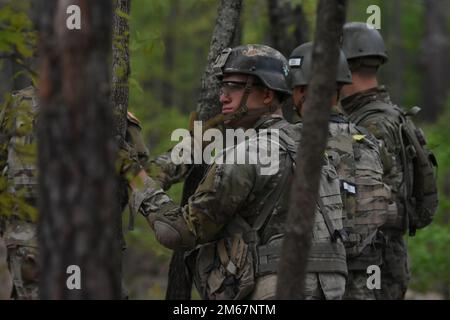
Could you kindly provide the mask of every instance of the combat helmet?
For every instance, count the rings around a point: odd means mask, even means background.
[[[261,114],[275,111],[276,106],[268,106],[249,112],[247,105],[247,100],[253,85],[262,85],[276,92],[278,96],[282,101],[286,96],[291,95],[291,91],[288,86],[289,68],[286,58],[278,51],[266,45],[252,44],[238,46],[234,48],[225,48],[219,55],[213,65],[213,72],[216,78],[221,82],[225,74],[244,74],[254,76],[248,78],[244,90],[244,94],[241,98],[240,104],[237,110],[230,114],[223,116],[224,120],[237,120],[253,114]]]
[[[252,75],[258,78],[267,87],[275,91],[290,95],[291,91],[287,85],[287,79],[289,75],[289,68],[286,58],[278,51],[266,45],[250,44],[231,48],[227,48],[223,50],[216,60],[213,66],[214,75],[221,81],[223,75],[235,73]]]
[[[289,65],[291,70],[290,83],[291,88],[298,86],[305,86],[309,85],[312,76],[311,72],[312,60],[313,42],[309,42],[299,46],[293,50],[289,58]],[[344,53],[340,50],[336,80],[337,83],[342,85],[345,84],[351,84],[352,80],[351,73]]]
[[[349,22],[344,25],[343,30],[343,38],[342,49],[347,59],[352,66],[353,61],[361,61],[363,66],[364,65],[371,67],[377,67],[387,62],[388,56],[383,39],[379,31],[371,27],[367,23],[357,22]]]

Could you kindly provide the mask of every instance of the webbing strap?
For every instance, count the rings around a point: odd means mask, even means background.
[[[235,257],[237,252],[238,239],[235,236],[233,239],[231,254],[230,257],[228,256],[225,244],[225,239],[222,239],[217,243],[219,256],[221,263],[227,271],[231,274],[235,275],[237,272],[237,267],[235,261],[233,261],[233,257]]]
[[[318,204],[326,226],[328,230],[331,237],[332,242],[336,242],[339,237],[343,241],[347,241],[348,237],[347,232],[343,229],[335,229],[330,218],[327,210],[326,210],[322,199],[319,194],[317,201]]]
[[[378,232],[378,229],[376,229],[364,239],[361,243],[354,246],[350,248],[346,248],[347,254],[347,255],[352,256],[358,256],[364,249],[368,245],[372,243],[374,239]]]
[[[347,276],[347,271],[346,256],[345,247],[340,243],[317,243],[312,242],[308,258],[307,271],[310,272],[339,272]]]

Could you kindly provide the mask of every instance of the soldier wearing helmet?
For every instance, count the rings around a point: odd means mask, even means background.
[[[322,230],[322,237],[331,236],[335,233],[339,235],[336,241],[345,245],[347,259],[348,275],[345,287],[344,299],[377,299],[376,292],[367,288],[367,276],[366,272],[368,265],[381,265],[381,247],[377,242],[377,235],[379,227],[384,224],[388,216],[389,209],[392,204],[389,188],[381,182],[383,173],[379,148],[374,137],[361,127],[357,127],[344,116],[337,106],[339,90],[343,85],[352,84],[352,77],[344,54],[340,49],[336,79],[337,90],[330,102],[331,112],[329,127],[329,138],[326,152],[332,164],[336,167],[340,182],[340,193],[342,197],[343,207],[342,222],[336,216],[332,226]],[[289,64],[291,68],[291,83],[294,103],[300,115],[307,113],[307,107],[304,106],[307,100],[308,88],[311,78],[313,43],[309,42],[294,49],[289,58]],[[322,273],[318,275],[316,282],[324,282],[326,278],[334,277],[334,284],[345,281],[342,275]],[[327,222],[328,209],[325,205],[322,214]],[[301,121],[297,127],[301,129]],[[370,171],[365,170],[370,167]]]
[[[403,299],[407,288],[410,277],[407,248],[402,236],[407,228],[405,217],[406,213],[404,197],[405,192],[404,175],[406,171],[401,162],[401,138],[398,134],[403,111],[392,103],[388,92],[384,86],[379,85],[377,75],[378,68],[389,60],[383,39],[378,30],[369,27],[366,23],[356,22],[345,23],[343,30],[343,41],[342,48],[345,54],[352,73],[353,83],[343,86],[341,90],[341,106],[350,119],[358,125],[364,127],[369,131],[384,145],[382,157],[386,183],[391,187],[397,204],[397,221],[389,226],[382,228],[386,243],[381,271],[381,294],[383,299]]]
[[[0,299],[34,300],[39,298],[39,278],[40,270],[36,220],[37,216],[38,186],[35,124],[39,111],[38,90],[31,86],[14,92],[11,99],[0,111],[0,194],[5,193],[9,201],[5,201],[0,210]],[[138,161],[144,164],[148,157],[148,151],[142,138],[140,121],[128,111],[127,116],[127,127],[125,141],[133,146]]]
[[[293,170],[296,145],[291,136],[291,125],[281,117],[280,102],[291,93],[286,83],[289,71],[286,59],[277,51],[267,46],[259,45],[245,45],[234,48],[225,48],[217,58],[213,66],[216,76],[221,82],[220,98],[223,120],[228,127],[239,129],[253,128],[255,133],[250,139],[257,144],[266,139],[273,140],[272,134],[263,138],[263,133],[266,129],[279,131],[279,143],[268,146],[270,152],[279,151],[279,170],[269,175],[261,175],[261,163],[221,163],[216,161],[209,166],[203,179],[185,206],[181,207],[174,203],[162,189],[160,184],[141,170],[133,170],[143,182],[139,188],[137,177],[130,182],[133,189],[131,200],[135,211],[139,210],[148,220],[160,243],[171,249],[182,248],[190,251],[185,260],[198,291],[203,299],[270,299],[275,297],[276,287],[277,260],[280,253],[287,210],[287,195]],[[227,150],[245,153],[245,157],[251,156],[251,148],[241,142]]]
[[[277,51],[267,46],[261,45],[247,45],[237,47],[233,49],[229,48],[224,50],[217,58],[213,68],[216,77],[221,81],[220,100],[222,107],[222,113],[225,117],[225,123],[230,126],[237,127],[249,128],[264,114],[276,114],[281,115],[280,103],[291,93],[286,84],[286,80],[289,70],[286,59]]]

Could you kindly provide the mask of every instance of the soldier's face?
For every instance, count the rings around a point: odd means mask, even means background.
[[[303,105],[306,99],[306,91],[307,93],[306,87],[302,86],[298,86],[293,89],[293,98],[294,104],[296,108],[299,115],[302,116]]]
[[[307,87],[305,86],[298,86],[293,89],[293,93],[292,97],[293,97],[294,104],[297,110],[297,113],[302,117],[304,116],[305,108],[305,103],[307,95]],[[332,96],[331,105],[332,106],[333,106],[337,104],[337,96],[338,96],[337,92]]]
[[[230,75],[225,75],[222,81],[220,96],[220,101],[222,105],[222,114],[227,115],[237,111],[241,103],[244,93],[245,86],[249,76],[240,74],[234,74]],[[249,110],[261,108],[261,106],[267,104],[267,96],[268,90],[263,87],[254,85],[249,93],[246,104]]]

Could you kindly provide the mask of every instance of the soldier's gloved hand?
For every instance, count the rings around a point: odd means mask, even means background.
[[[116,164],[116,167],[121,176],[128,182],[132,181],[143,169],[142,165],[140,164],[136,150],[122,138],[120,137],[115,139],[118,145],[118,152]]]
[[[154,161],[149,161],[145,167],[145,170],[149,177],[150,177],[159,182],[160,185],[163,190],[168,190],[172,184],[172,180],[170,176],[166,171],[164,166],[162,166]]]

